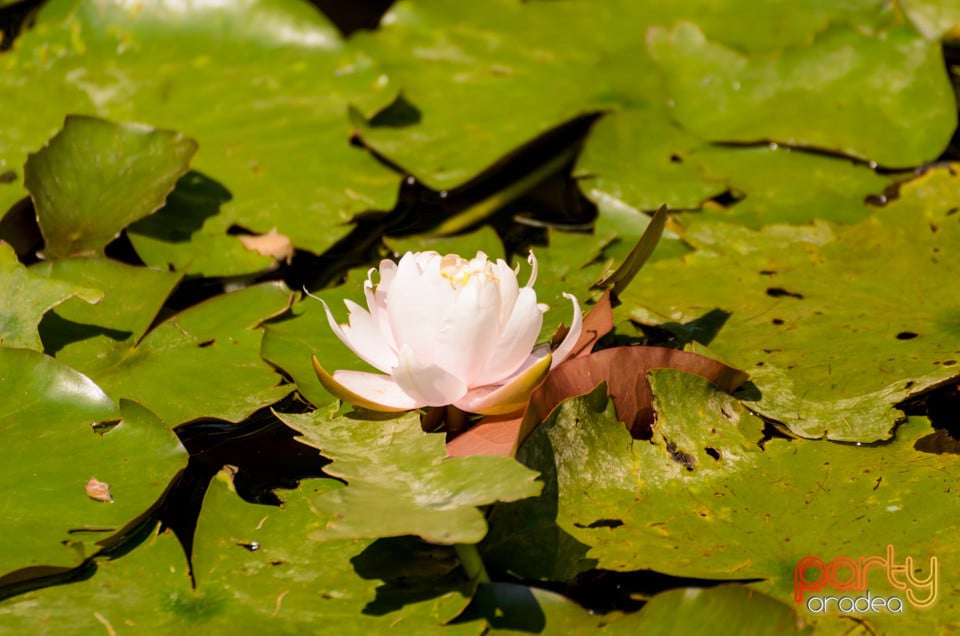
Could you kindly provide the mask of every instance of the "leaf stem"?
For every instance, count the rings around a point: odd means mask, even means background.
[[[456,544],[455,548],[462,566],[471,581],[482,583],[489,583],[491,581],[475,544]]]

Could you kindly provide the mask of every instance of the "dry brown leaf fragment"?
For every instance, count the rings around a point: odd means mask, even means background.
[[[243,245],[245,249],[256,252],[264,256],[274,257],[277,261],[282,260],[289,264],[294,254],[294,247],[291,240],[288,236],[278,233],[276,226],[267,233],[260,235],[239,235],[238,238]]]
[[[85,489],[87,496],[96,501],[106,503],[111,503],[114,501],[109,489],[111,488],[108,483],[100,481],[95,477],[92,476],[85,484]]]

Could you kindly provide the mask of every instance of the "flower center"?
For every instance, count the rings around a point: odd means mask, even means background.
[[[496,278],[492,264],[484,259],[478,259],[468,260],[454,254],[449,254],[442,257],[440,265],[440,273],[442,277],[448,280],[455,289],[460,289],[466,286],[471,278],[476,275],[482,276],[491,281],[495,282]]]

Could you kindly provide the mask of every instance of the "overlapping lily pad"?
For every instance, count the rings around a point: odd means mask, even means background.
[[[586,111],[606,112],[589,137],[577,168],[592,199],[610,196],[641,209],[694,207],[723,190],[721,183],[702,176],[694,155],[705,139],[741,142],[772,140],[818,146],[894,166],[912,165],[935,158],[948,142],[957,117],[938,48],[874,1],[843,4],[812,1],[794,9],[787,21],[775,7],[753,7],[748,20],[729,3],[627,3],[581,4],[521,3],[506,0],[468,9],[440,2],[396,3],[375,35],[357,37],[352,44],[381,59],[389,80],[419,115],[401,125],[373,126],[363,131],[365,141],[436,188],[445,189],[464,182],[510,150],[547,129]],[[896,92],[881,88],[893,73],[900,79]],[[692,53],[695,42],[709,51]],[[825,67],[837,76],[822,76]]]
[[[148,328],[158,315],[165,299],[180,278],[178,274],[128,266],[107,260],[67,259],[37,266],[53,277],[104,289],[104,301],[96,307],[73,301],[61,305],[53,317],[44,323],[43,335],[47,351],[90,376],[114,398],[138,399],[171,425],[205,415],[236,421],[262,406],[272,403],[289,391],[280,385],[281,379],[259,355],[262,334],[259,323],[286,310],[292,294],[282,283],[265,284],[217,297],[165,320],[147,333]]]
[[[122,402],[119,409],[89,378],[45,355],[31,350],[0,348],[0,386],[6,407],[0,419],[0,436],[6,449],[16,461],[7,462],[5,470],[10,486],[3,491],[3,531],[7,539],[0,554],[0,576],[25,567],[42,566],[74,567],[99,549],[94,543],[126,524],[154,502],[173,475],[186,463],[186,454],[171,430],[138,403]],[[108,485],[112,503],[92,500],[84,488],[91,477]],[[106,430],[96,431],[95,424],[109,424]]]
[[[305,499],[325,482],[309,482],[299,491],[286,492],[284,508],[248,505],[229,490],[225,479],[216,479],[206,496],[205,509],[197,530],[195,567],[196,589],[192,589],[184,557],[174,537],[168,533],[156,537],[123,559],[103,564],[94,579],[66,587],[47,589],[8,601],[0,609],[0,634],[18,634],[35,631],[39,615],[50,628],[60,634],[77,635],[110,629],[134,629],[156,633],[251,630],[280,634],[368,634],[399,630],[408,633],[481,634],[486,626],[480,622],[451,626],[443,625],[466,605],[465,584],[451,555],[397,546],[398,550],[371,550],[371,542],[346,539],[319,543],[306,538],[319,523]],[[401,582],[393,580],[394,572],[412,559],[419,569]],[[375,564],[364,551],[377,552],[380,562]],[[384,595],[392,593],[395,604],[383,601]]]
[[[18,262],[12,248],[8,244],[0,242],[0,317],[0,344],[7,347],[20,347],[38,350],[43,348],[36,328],[46,312],[70,298],[77,297],[89,303],[99,302],[103,296],[103,291],[40,276],[29,270]]]
[[[190,159],[197,150],[197,143],[173,131],[157,131],[146,126],[119,125],[92,117],[68,116],[62,129],[39,151],[29,156],[24,167],[24,180],[33,200],[40,228],[45,238],[44,255],[49,258],[97,254],[127,226],[160,208],[179,177],[186,173]]]
[[[0,136],[0,169],[20,174],[27,153],[40,147],[61,125],[67,113],[82,113],[176,130],[196,140],[201,148],[193,167],[221,183],[234,197],[197,232],[196,262],[222,275],[249,272],[250,256],[225,231],[235,224],[260,233],[275,227],[302,247],[320,253],[347,231],[334,229],[365,209],[390,209],[399,178],[349,142],[348,100],[361,104],[378,92],[378,71],[370,59],[346,52],[337,32],[306,2],[275,0],[222,4],[197,4],[184,11],[165,3],[146,3],[138,7],[114,0],[52,0],[41,10],[33,28],[18,39],[15,48],[3,56],[2,100],[9,117]],[[6,209],[23,194],[19,188],[6,186],[0,189],[0,209]],[[169,248],[179,255],[169,261],[183,262],[183,249],[173,240]],[[203,251],[213,243],[218,247],[218,259]]]
[[[323,523],[311,536],[316,539],[385,537],[415,535],[438,544],[478,543],[486,533],[487,525],[478,507],[498,501],[513,501],[537,495],[541,489],[535,474],[510,458],[480,456],[447,459],[443,435],[426,435],[421,428],[419,416],[414,413],[385,421],[362,421],[333,417],[321,411],[308,415],[280,415],[283,420],[304,434],[304,439],[334,461],[325,471],[346,481],[347,486],[312,499],[311,506]]]
[[[955,262],[948,255],[960,248],[960,226],[956,218],[958,180],[952,167],[938,168],[900,188],[900,198],[856,225],[839,227],[819,221],[810,226],[770,226],[758,231],[721,223],[691,225],[685,236],[700,249],[680,261],[657,261],[643,270],[624,296],[634,318],[677,328],[717,309],[731,314],[709,345],[722,359],[749,371],[759,393],[749,397],[751,408],[786,425],[794,433],[802,436],[866,442],[889,438],[901,414],[893,405],[910,396],[958,375],[956,364],[960,357],[960,332],[956,327],[960,301],[943,282],[957,277]],[[656,316],[639,308],[655,308]]]
[[[708,140],[750,142],[767,140],[834,151],[892,167],[913,166],[936,158],[946,146],[957,120],[954,99],[941,62],[940,47],[909,28],[891,28],[877,35],[846,28],[831,28],[818,35],[811,44],[787,49],[773,54],[746,55],[710,41],[696,24],[684,22],[670,28],[654,28],[649,35],[650,52],[665,73],[677,120],[686,128]]]
[[[792,604],[795,564],[812,554],[828,562],[838,556],[887,556],[887,545],[893,545],[898,564],[911,555],[925,578],[935,556],[941,573],[952,571],[960,557],[948,541],[952,474],[960,467],[955,454],[931,455],[918,449],[932,433],[924,418],[912,419],[899,430],[895,442],[871,448],[781,439],[763,440],[762,423],[734,400],[698,378],[675,371],[651,372],[658,414],[654,438],[648,443],[630,439],[600,392],[567,403],[530,438],[517,457],[542,473],[546,482],[543,498],[499,507],[491,522],[494,531],[489,549],[494,558],[509,552],[512,569],[527,576],[554,576],[595,567],[620,571],[649,570],[718,580],[761,579],[755,587]],[[907,607],[913,625],[959,620],[948,601],[931,612]],[[880,631],[894,631],[905,616],[886,613],[868,619]],[[874,595],[897,593],[880,571],[869,579]]]

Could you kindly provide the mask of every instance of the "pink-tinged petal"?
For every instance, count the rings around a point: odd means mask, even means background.
[[[511,314],[484,367],[483,373],[478,376],[476,384],[481,385],[497,383],[516,372],[528,357],[540,333],[543,320],[542,313],[536,302],[536,293],[530,288],[521,288]]]
[[[411,347],[404,345],[399,352],[399,364],[391,373],[392,378],[403,391],[421,405],[432,406],[445,406],[453,403],[467,393],[467,385],[460,379],[442,368],[431,363],[421,363],[414,357],[414,353]]]
[[[486,415],[500,415],[517,411],[525,407],[533,390],[543,379],[549,371],[551,366],[551,356],[548,354],[540,358],[533,357],[529,359],[532,363],[501,386],[491,386],[479,387],[471,390],[462,398],[453,404],[464,411]]]
[[[388,373],[397,363],[397,356],[391,344],[386,341],[380,328],[371,314],[355,303],[349,300],[344,300],[349,312],[349,324],[341,327],[348,340],[348,345],[361,359],[384,373]]]
[[[433,364],[436,333],[438,320],[455,301],[456,294],[449,280],[442,277],[439,268],[439,255],[421,253],[417,254],[407,253],[401,259],[385,299],[390,327],[397,346],[410,346],[416,353],[420,364]],[[421,260],[426,268],[421,272]]]
[[[574,310],[573,317],[569,330],[561,343],[553,352],[553,361],[552,368],[563,362],[569,357],[581,334],[583,322],[581,309],[577,300],[573,295],[566,293],[562,295],[572,301]]]
[[[352,302],[351,318],[351,324],[356,323],[359,329],[349,327],[345,329],[337,322],[326,302],[318,298],[322,304],[327,316],[329,326],[336,336],[359,357],[376,368],[386,372],[395,364],[396,355],[387,347],[382,350],[377,347],[376,343],[383,343],[379,337],[372,344],[366,340],[372,321],[368,313]]]
[[[434,363],[461,379],[467,386],[474,386],[485,382],[478,381],[489,357],[498,340],[498,293],[495,282],[487,280],[480,276],[473,276],[459,292],[454,303],[447,308],[437,322],[438,327],[434,337]]]
[[[355,371],[338,371],[332,376],[325,371],[315,355],[312,360],[315,371],[324,388],[339,399],[359,407],[384,412],[399,412],[414,409],[424,405],[418,403],[401,389],[389,376]]]
[[[496,277],[499,294],[498,326],[501,331],[505,328],[506,324],[509,319],[518,296],[519,292],[519,288],[515,273],[504,260],[498,259],[494,267],[494,276]]]
[[[532,251],[528,252],[528,262],[531,266],[531,273],[529,278],[525,286],[527,288],[532,288],[537,280],[538,272],[538,264],[537,260]]]
[[[368,308],[374,322],[378,327],[384,340],[392,351],[396,351],[397,347],[389,322],[389,318],[386,306],[386,293],[396,268],[396,264],[386,260],[381,263],[380,270],[380,284],[374,285],[372,278],[373,268],[368,273],[368,277],[364,284],[364,291]],[[393,268],[387,266],[388,262]]]
[[[397,271],[398,267],[397,263],[388,259],[383,259],[379,265],[378,274],[379,276],[378,289],[383,291],[384,293],[388,290]]]

